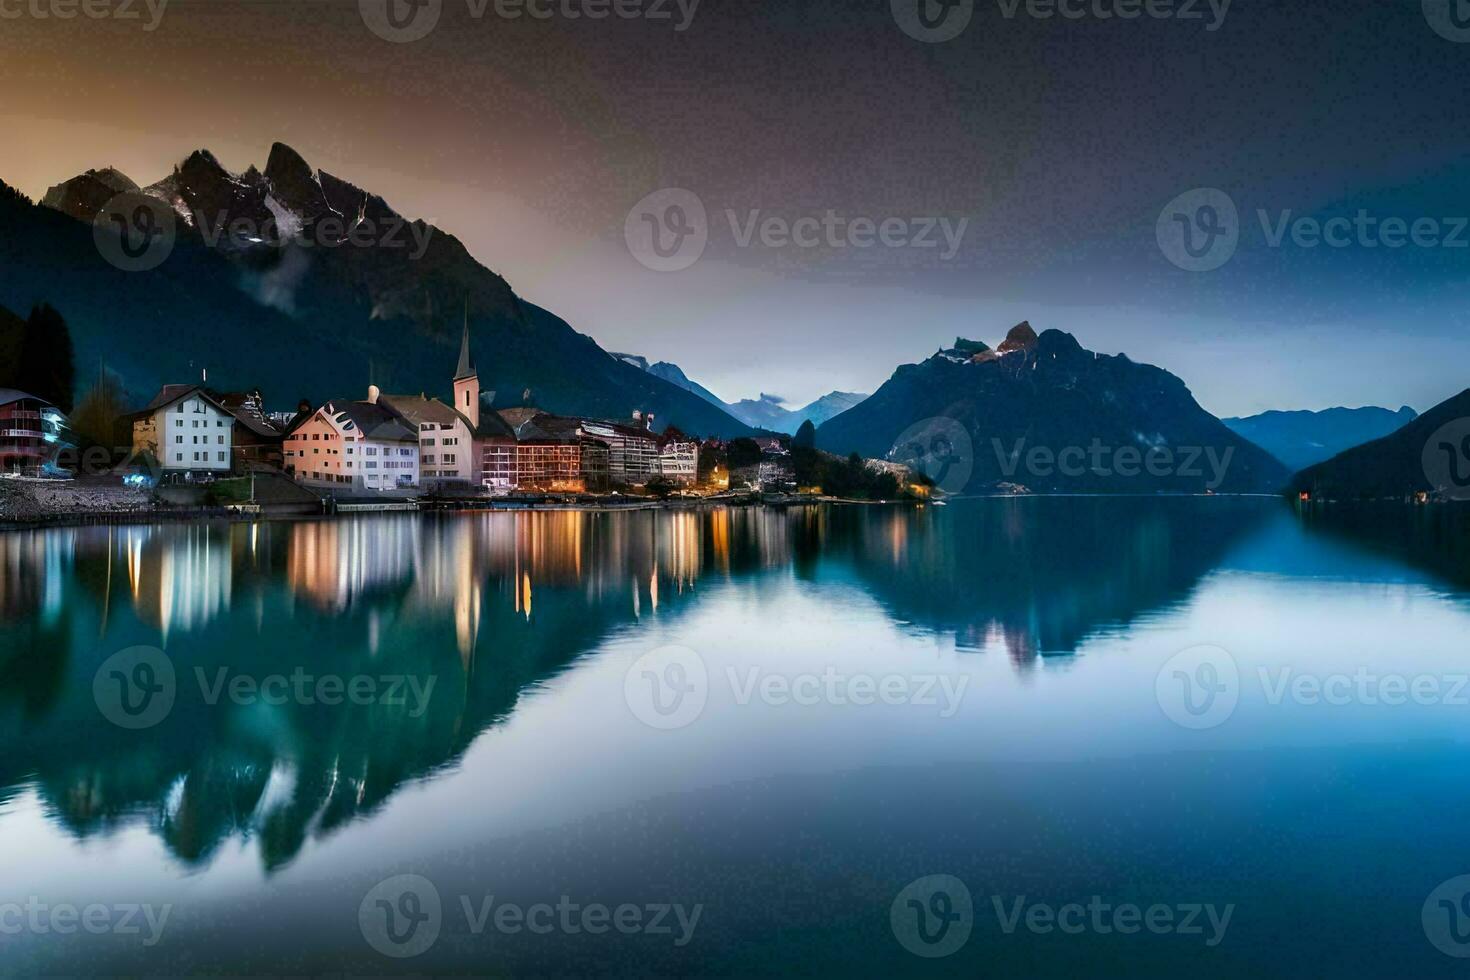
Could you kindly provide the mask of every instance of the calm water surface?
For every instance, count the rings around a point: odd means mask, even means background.
[[[166,973],[760,974],[765,973],[1206,976],[1449,975],[1465,967],[1434,944],[1470,953],[1470,906],[1430,898],[1441,882],[1470,872],[1470,654],[1466,532],[1423,510],[1304,516],[1271,499],[971,500],[924,510],[878,508],[360,517],[330,522],[67,529],[0,535],[0,971]],[[1232,909],[1222,929],[1199,913],[1197,929],[1047,928],[1012,913],[1093,900],[1113,906]],[[934,934],[956,905],[895,900],[912,881],[952,875],[970,892],[969,938],[944,959],[915,956],[903,917]],[[556,905],[627,907],[626,931],[591,918],[532,932],[515,912]],[[23,919],[36,906],[105,906],[97,931]],[[160,928],[115,929],[128,905],[169,908]]]

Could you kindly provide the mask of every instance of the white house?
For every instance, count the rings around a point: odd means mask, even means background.
[[[660,473],[666,479],[682,485],[691,485],[696,482],[698,473],[699,443],[692,440],[686,441],[672,440],[661,446],[659,459]]]
[[[283,445],[283,461],[287,472],[304,485],[319,489],[343,491],[398,492],[418,489],[420,477],[418,433],[386,408],[367,402],[328,402],[295,425],[286,435]]]
[[[189,476],[224,475],[231,471],[235,417],[198,385],[165,385],[149,405],[133,416],[133,452],[148,452],[158,461],[164,474],[175,473]]]

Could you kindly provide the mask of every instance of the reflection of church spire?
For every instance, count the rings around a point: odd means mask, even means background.
[[[466,298],[461,350],[456,374],[454,379],[456,382],[476,377],[477,373],[470,354],[470,341],[468,323],[468,298]]]

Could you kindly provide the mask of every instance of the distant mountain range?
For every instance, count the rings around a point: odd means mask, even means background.
[[[811,420],[815,427],[863,402],[868,396],[863,394],[834,391],[796,410],[786,409],[778,396],[762,393],[758,399],[746,399],[729,404],[703,386],[689,378],[679,366],[668,362],[649,363],[643,356],[619,353],[612,356],[650,373],[695,394],[754,428],[789,434],[794,434],[806,420]]]
[[[1085,350],[1073,336],[1053,329],[1038,335],[1023,322],[996,348],[963,338],[921,363],[901,366],[873,396],[818,428],[817,446],[830,451],[918,461],[945,489],[975,492],[1024,489],[1036,492],[1278,492],[1290,478],[1286,468],[1267,452],[1240,436],[1198,405],[1181,379],[1159,368]]]
[[[548,411],[620,419],[639,409],[691,433],[729,437],[751,433],[751,428],[707,400],[614,358],[553,314],[518,297],[505,279],[481,265],[449,232],[397,215],[382,198],[307,164],[293,149],[277,142],[263,170],[230,173],[205,149],[192,154],[163,179],[144,187],[114,169],[91,171],[52,187],[38,206],[0,183],[0,305],[23,314],[35,303],[49,301],[65,316],[74,338],[78,378],[95,377],[100,362],[118,375],[129,397],[140,404],[165,382],[196,382],[207,367],[212,387],[262,389],[271,407],[293,408],[299,399],[362,398],[370,381],[393,391],[444,393],[453,372],[462,322],[468,317],[482,384],[498,408],[531,402]],[[177,215],[177,241],[160,266],[128,273],[103,259],[90,226],[105,204],[119,192]]]
[[[1406,499],[1422,492],[1441,500],[1470,500],[1470,390],[1465,391],[1428,411],[1387,436],[1349,450],[1296,474],[1291,483],[1292,492],[1307,492],[1317,499],[1334,500],[1371,499]]]
[[[1269,452],[1293,473],[1331,458],[1342,452],[1390,434],[1418,417],[1418,413],[1406,406],[1395,412],[1385,408],[1371,407],[1353,409],[1336,408],[1320,411],[1271,411],[1245,418],[1228,418],[1221,420],[1231,429]]]

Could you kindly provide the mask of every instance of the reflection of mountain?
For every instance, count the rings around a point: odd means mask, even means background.
[[[1470,594],[1470,554],[1464,546],[1470,539],[1470,509],[1455,505],[1407,507],[1394,502],[1361,502],[1297,507],[1300,519],[1307,531],[1328,535],[1376,555],[1394,560],[1428,572],[1463,594]]]
[[[255,838],[268,868],[288,863],[307,840],[373,811],[403,784],[449,766],[479,734],[510,714],[526,691],[553,677],[615,629],[684,601],[702,574],[729,575],[790,560],[789,515],[751,510],[707,513],[529,513],[444,517],[387,516],[286,524],[186,525],[68,530],[0,536],[5,604],[0,609],[0,720],[8,749],[0,761],[0,794],[32,779],[55,820],[82,837],[141,819],[186,863],[205,862],[229,837]],[[93,699],[92,680],[103,658],[118,650],[141,644],[163,648],[176,669],[177,699],[167,718],[154,728],[124,732],[103,720]],[[336,706],[299,698],[233,700],[226,685],[238,678],[295,677],[372,678],[384,698]]]
[[[702,581],[792,573],[797,581],[858,576],[897,616],[925,628],[955,632],[964,645],[998,634],[1022,661],[1041,651],[1071,651],[1090,633],[1184,598],[1227,546],[1268,509],[1257,500],[1040,499],[965,501],[943,508],[763,508],[644,512],[555,512],[362,517],[320,522],[78,529],[0,537],[6,604],[0,611],[0,795],[33,784],[55,822],[82,837],[137,823],[155,829],[180,862],[205,863],[231,838],[257,841],[266,868],[282,867],[310,841],[374,811],[406,784],[450,768],[475,739],[612,633],[692,602]],[[153,728],[127,732],[104,721],[93,698],[93,678],[106,656],[136,644],[163,648],[174,665],[178,694],[169,716]],[[367,678],[383,696],[332,705],[317,699],[316,678]],[[231,697],[234,680],[299,676],[311,696]]]
[[[1209,499],[1085,498],[994,498],[954,502],[949,508],[890,509],[851,528],[852,511],[833,511],[833,536],[848,537],[854,570],[897,617],[930,628],[953,632],[960,647],[978,647],[993,639],[1001,639],[1019,665],[1040,655],[1073,653],[1090,634],[1129,623],[1144,614],[1183,600],[1241,537],[1260,524],[1270,509],[1261,501],[1221,498]]]

